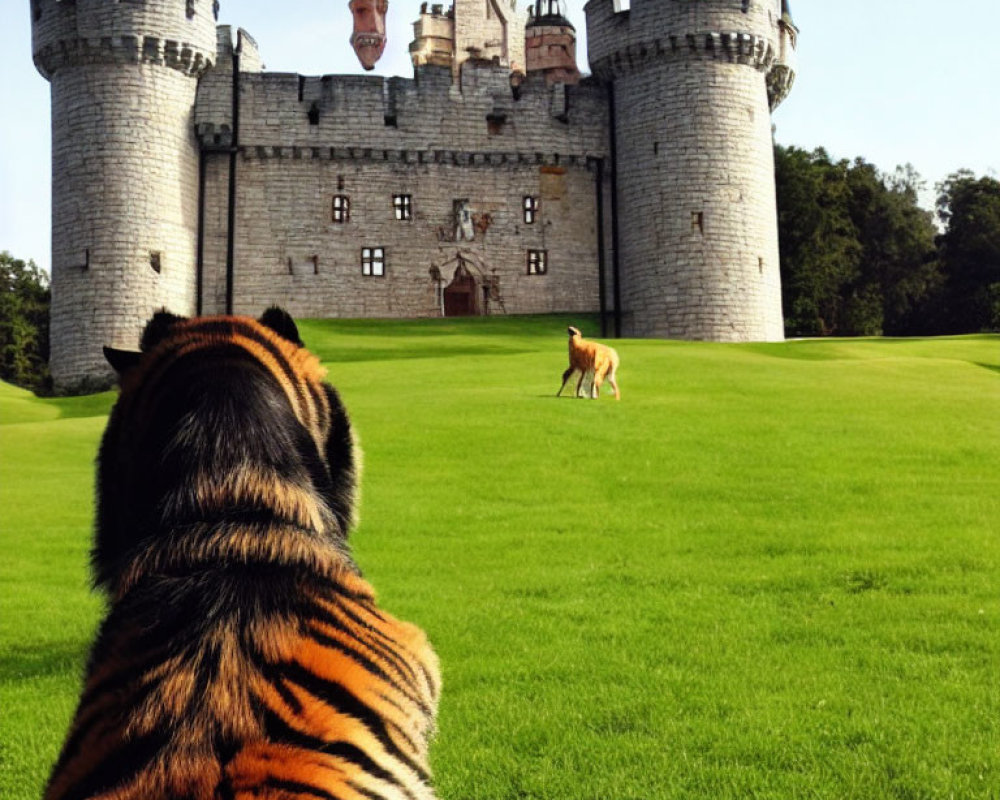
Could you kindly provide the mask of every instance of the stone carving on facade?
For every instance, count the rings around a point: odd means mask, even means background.
[[[492,224],[493,218],[491,214],[487,212],[480,213],[473,213],[472,218],[474,227],[477,232],[484,235]]]
[[[475,226],[470,205],[468,200],[460,200],[455,202],[455,234],[454,241],[474,241],[475,237]]]

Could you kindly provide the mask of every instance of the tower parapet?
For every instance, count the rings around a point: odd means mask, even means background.
[[[779,0],[636,0],[625,11],[618,0],[591,0],[586,6],[589,62],[594,73],[612,85],[623,316],[626,335],[727,341],[780,340],[783,335],[770,110],[787,93],[793,74],[789,50],[787,4]],[[769,93],[768,75],[778,67],[785,72]]]
[[[34,62],[40,73],[48,79],[62,68],[89,64],[146,63],[170,67],[191,75],[199,75],[213,64],[215,51],[215,16],[211,0],[175,0],[169,3],[110,2],[106,0],[32,0],[31,5]]]
[[[215,16],[212,0],[160,0],[156,2],[116,2],[112,0],[32,0],[34,64],[51,83],[52,121],[52,312],[50,365],[56,387],[62,391],[110,382],[112,373],[103,360],[102,345],[136,346],[144,322],[156,308],[165,307],[183,314],[195,311],[198,186],[198,151],[193,131],[192,117],[198,78],[214,61],[216,49]]]

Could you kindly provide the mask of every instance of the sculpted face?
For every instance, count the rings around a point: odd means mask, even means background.
[[[353,30],[350,40],[352,47],[364,69],[371,70],[383,53],[386,41],[385,30],[385,20],[389,0],[350,0],[349,5],[353,18]]]

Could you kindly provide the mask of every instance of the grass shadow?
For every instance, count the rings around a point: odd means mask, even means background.
[[[0,656],[0,680],[24,680],[63,674],[70,672],[79,672],[88,652],[90,644],[89,640],[61,640],[53,642],[27,645],[15,644],[7,648]]]

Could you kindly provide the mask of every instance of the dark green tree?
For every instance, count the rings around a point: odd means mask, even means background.
[[[48,390],[50,383],[47,365],[49,349],[49,314],[50,294],[48,276],[33,262],[14,258],[9,252],[3,250],[0,254],[0,379],[37,391]]]
[[[847,179],[850,191],[849,212],[856,229],[862,250],[857,280],[845,287],[846,328],[857,334],[877,335],[882,333],[896,335],[912,332],[917,323],[914,317],[917,308],[940,283],[933,214],[919,207],[917,194],[924,184],[911,165],[897,168],[895,175],[885,176],[873,165],[858,157],[848,170]]]
[[[964,170],[951,175],[938,186],[937,211],[945,231],[939,238],[940,254],[945,281],[941,294],[939,326],[941,332],[960,333],[1000,330],[1000,181],[991,177],[976,178],[972,172]]]
[[[775,154],[779,237],[781,252],[782,289],[786,332],[792,335],[829,335],[841,332],[844,309],[843,287],[857,280],[862,251],[856,229],[849,213],[849,193],[846,179],[848,162],[832,162],[824,150],[805,151],[797,148],[777,146]]]
[[[923,302],[941,282],[936,255],[933,215],[918,206],[919,176],[909,165],[886,177],[864,159],[833,161],[822,148],[811,152],[778,146],[775,153],[779,233],[786,332],[791,335],[852,335],[905,334],[913,331]]]

